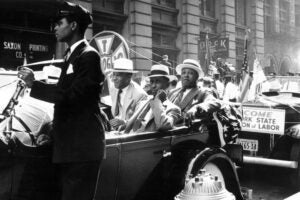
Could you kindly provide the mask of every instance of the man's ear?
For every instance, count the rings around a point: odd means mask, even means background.
[[[72,31],[75,31],[77,29],[78,25],[79,24],[75,21],[74,21],[72,22],[71,23],[71,27]]]

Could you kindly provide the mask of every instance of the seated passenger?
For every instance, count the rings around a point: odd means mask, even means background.
[[[138,72],[133,70],[133,63],[130,59],[120,58],[114,62],[113,69],[111,70],[112,74],[112,82],[114,83],[114,87],[112,87],[110,93],[112,101],[112,106],[111,110],[114,118],[110,120],[111,127],[116,130],[120,130],[124,129],[128,119],[135,113],[137,107],[141,100],[147,99],[147,94],[140,85],[131,80],[133,73]]]
[[[168,100],[167,95],[167,90],[169,86],[170,77],[169,73],[169,69],[167,66],[159,64],[160,65],[153,65],[149,76],[150,80],[151,88],[153,96],[144,101],[139,105],[141,105],[136,112],[129,121],[125,129],[125,134],[131,130],[131,132],[143,132],[161,130],[168,130],[173,128],[175,123],[180,119],[181,113],[179,108]]]
[[[171,102],[180,107],[181,111],[185,114],[193,105],[199,105],[203,111],[208,112],[212,112],[218,109],[220,105],[216,100],[211,90],[204,89],[197,86],[197,81],[203,76],[203,72],[200,65],[196,60],[191,59],[187,59],[183,61],[183,64],[176,65],[176,70],[179,75],[181,75],[181,79],[182,85],[181,87],[174,90],[169,94],[169,98]]]

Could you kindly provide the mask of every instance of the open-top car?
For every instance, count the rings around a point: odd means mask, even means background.
[[[235,161],[241,162],[240,148],[233,144],[225,144],[218,146],[208,145],[207,141],[212,134],[224,142],[223,134],[208,132],[207,123],[217,123],[213,120],[198,120],[175,128],[169,131],[163,132],[156,131],[137,134],[122,134],[111,132],[106,132],[106,156],[99,171],[98,183],[95,189],[95,199],[103,199],[108,200],[117,199],[121,200],[132,199],[173,199],[184,188],[186,181],[200,174],[205,169],[223,183],[226,189],[238,199],[243,199],[241,192],[237,175]],[[16,88],[0,95],[10,97],[3,102],[1,123],[10,123],[9,119],[16,120],[23,126],[24,130],[14,130],[14,125],[1,130],[0,153],[1,157],[0,166],[0,200],[17,199],[54,199],[57,191],[55,180],[55,171],[51,161],[51,135],[47,135],[50,130],[40,128],[38,132],[32,132],[23,124],[18,119],[18,112],[14,112],[22,85],[14,72],[3,72],[1,77],[9,77],[7,82],[16,83],[10,87]],[[8,104],[11,112],[6,112]]]
[[[256,164],[281,167],[291,169],[291,174],[292,186],[300,187],[300,169],[299,165],[300,157],[300,90],[300,77],[292,76],[294,77],[285,76],[267,77],[267,80],[257,86],[257,92],[254,100],[242,104],[243,117],[242,126],[242,131],[237,141],[243,146],[244,154],[244,163]]]

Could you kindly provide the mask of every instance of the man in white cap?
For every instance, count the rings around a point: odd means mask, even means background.
[[[137,71],[133,70],[133,63],[131,60],[124,58],[120,58],[114,62],[113,69],[111,70],[112,74],[112,81],[114,85],[111,89],[112,106],[111,111],[112,109],[112,114],[114,118],[110,120],[111,126],[116,130],[121,130],[124,128],[127,121],[135,112],[137,107],[141,100],[145,100],[148,96],[141,86],[136,83],[137,82],[132,81],[132,77],[133,73],[137,73]]]
[[[164,65],[159,64],[151,66],[151,71],[149,76],[151,88],[153,96],[142,102],[140,107],[134,115],[129,121],[125,128],[125,132],[144,132],[160,130],[169,130],[173,128],[176,123],[180,118],[181,114],[179,107],[170,102],[167,97],[167,90],[169,86],[170,80],[169,68]]]
[[[193,105],[198,105],[198,109],[204,112],[211,112],[219,108],[220,104],[215,101],[216,100],[213,96],[212,92],[209,90],[201,90],[197,85],[198,80],[203,76],[203,72],[200,65],[198,61],[191,59],[185,59],[183,63],[176,66],[177,74],[181,75],[182,86],[172,91],[169,96],[170,100],[176,105],[180,107],[180,108],[183,113],[187,113]]]

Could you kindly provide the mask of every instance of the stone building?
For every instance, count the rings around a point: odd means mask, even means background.
[[[294,0],[156,0],[69,0],[84,5],[93,13],[94,23],[89,28],[86,37],[90,39],[96,34],[104,30],[112,30],[122,35],[127,41],[130,47],[130,57],[134,60],[136,68],[142,72],[147,73],[153,63],[161,61],[161,56],[167,54],[173,66],[188,58],[198,59],[206,72],[207,60],[214,60],[218,57],[222,57],[224,61],[232,63],[239,72],[244,58],[244,41],[246,30],[250,28],[248,51],[248,59],[250,68],[255,57],[259,58],[263,67],[267,73],[274,71],[281,75],[291,71],[296,72],[298,68],[298,57],[300,61],[300,46],[299,42],[300,22],[300,1]],[[61,58],[65,48],[62,44],[56,43],[52,30],[52,20],[51,16],[55,11],[55,4],[61,0],[0,0],[6,2],[1,4],[2,9],[0,20],[0,38],[2,45],[0,52],[0,67],[10,68],[22,64],[25,53],[29,62],[51,59],[53,55],[57,58]],[[203,45],[208,43],[209,48]]]

